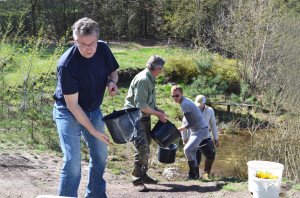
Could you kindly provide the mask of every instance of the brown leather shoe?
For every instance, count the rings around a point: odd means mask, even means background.
[[[158,181],[153,179],[149,176],[147,174],[141,178],[143,183],[150,184],[157,184],[158,182]]]

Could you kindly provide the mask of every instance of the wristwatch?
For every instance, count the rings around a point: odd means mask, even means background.
[[[115,85],[115,81],[113,80],[109,80],[107,84],[110,84],[108,83],[113,82]]]

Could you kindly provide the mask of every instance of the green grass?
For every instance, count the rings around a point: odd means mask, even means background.
[[[192,56],[191,54],[186,51],[177,49],[170,49],[158,48],[155,47],[151,48],[146,48],[127,51],[125,51],[115,52],[114,55],[120,66],[120,68],[145,68],[146,64],[146,63],[151,56],[156,54],[157,55],[161,56],[166,62],[170,57],[179,56]]]
[[[247,189],[247,184],[245,183],[231,183],[227,184],[223,186],[222,185],[222,189],[234,192],[242,191]]]
[[[300,184],[296,184],[295,186],[294,184],[292,188],[295,190],[300,190]]]
[[[119,175],[120,174],[120,170],[119,170],[115,168],[111,168],[112,172],[113,171],[115,175]]]
[[[228,184],[222,187],[222,188],[226,190],[236,192],[240,190],[235,186],[237,185],[232,184]]]
[[[30,70],[30,79],[37,79],[45,73],[52,72],[56,72],[56,65],[59,58],[51,59],[55,51],[55,45],[51,45],[45,48],[41,56],[37,57],[31,57],[31,55],[26,53],[17,53],[13,58],[14,62],[12,64],[6,72],[5,78],[5,82],[9,85],[15,87],[22,84],[24,81],[25,76],[27,76]],[[191,51],[187,49],[171,48],[169,49],[161,47],[148,47],[146,48],[140,45],[136,44],[129,44],[128,43],[129,47],[123,46],[117,45],[119,46],[111,45],[112,51],[116,59],[120,66],[120,69],[129,68],[145,68],[146,63],[151,56],[155,54],[159,55],[167,61],[172,57],[192,57],[193,59],[197,59],[196,54]],[[72,45],[64,46],[64,51],[65,51]]]

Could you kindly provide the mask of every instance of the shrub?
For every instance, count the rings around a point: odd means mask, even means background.
[[[211,70],[211,68],[213,65],[213,57],[212,52],[211,54],[208,50],[204,50],[202,49],[200,53],[201,55],[197,56],[200,58],[196,61],[196,64],[201,74],[204,75]]]
[[[240,78],[238,74],[238,69],[236,65],[236,60],[232,59],[225,59],[219,55],[215,53],[214,57],[214,61],[213,65],[211,69],[214,75],[215,76],[220,73],[222,74],[221,77],[222,80],[225,80],[230,83],[237,82],[241,81],[240,80]]]
[[[163,75],[165,79],[165,81],[169,82],[182,83],[190,84],[199,74],[199,72],[195,63],[192,59],[193,58],[179,57],[173,57],[167,60],[165,67],[164,65],[164,70]],[[161,80],[163,77],[158,78]]]
[[[198,78],[190,85],[185,89],[187,94],[193,98],[194,98],[199,94],[205,95],[206,97],[210,98],[215,97],[219,95],[224,93],[224,90],[226,90],[228,86],[227,85],[224,81],[221,81],[220,76],[220,75],[215,76],[217,77],[210,77],[208,78],[204,76],[198,76]]]
[[[239,95],[233,94],[231,94],[231,97],[230,102],[235,103],[240,103],[253,104],[256,99],[254,95],[251,94],[251,91],[248,84],[244,81],[242,81],[240,87],[240,91]]]
[[[220,79],[228,84],[228,88],[226,91],[230,93],[238,93],[240,89],[239,87],[240,83],[240,78],[238,73],[238,69],[236,65],[236,61],[233,59],[225,59],[221,56],[217,54],[215,54],[211,57],[213,57],[213,62],[211,67],[203,67],[205,66],[200,67],[200,71],[202,70],[201,74],[205,75],[209,78],[213,78],[217,76],[218,75],[220,75]],[[208,60],[211,60],[207,54],[207,58],[205,59],[208,65],[212,63]],[[198,63],[198,68],[200,64],[201,65],[202,64]]]

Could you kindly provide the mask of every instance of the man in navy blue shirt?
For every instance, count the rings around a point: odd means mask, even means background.
[[[99,29],[98,25],[94,20],[87,18],[82,18],[75,23],[73,27],[73,36],[75,44],[62,55],[57,64],[57,72],[58,82],[54,96],[55,102],[53,112],[53,118],[56,123],[60,140],[61,148],[64,155],[63,159],[64,165],[61,173],[59,193],[60,196],[78,197],[78,189],[81,177],[81,135],[82,135],[90,151],[89,174],[89,179],[85,197],[101,198],[106,196],[106,183],[103,176],[106,165],[107,153],[107,145],[114,145],[109,141],[109,137],[105,133],[105,125],[102,119],[103,115],[100,109],[106,87],[110,93],[110,96],[114,97],[119,89],[116,85],[118,78],[117,70],[119,66],[107,44],[99,40]]]

